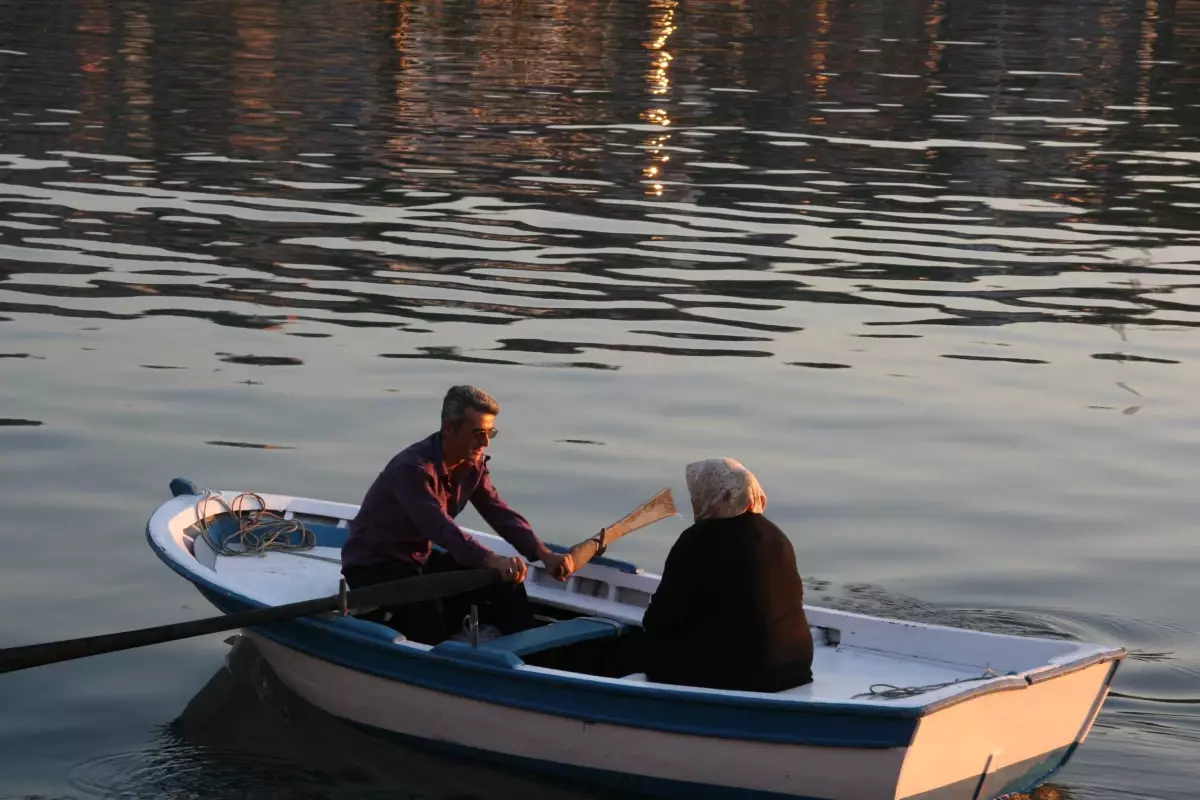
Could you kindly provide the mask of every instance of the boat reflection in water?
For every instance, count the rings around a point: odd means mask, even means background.
[[[305,800],[321,798],[388,798],[392,800],[467,800],[471,798],[547,798],[551,800],[590,800],[615,797],[611,791],[600,794],[541,777],[532,778],[477,762],[433,752],[373,734],[330,715],[297,696],[277,678],[249,639],[236,635],[226,661],[173,721],[162,727],[155,738],[140,751],[106,757],[77,767],[70,779],[71,788],[84,795],[101,797],[220,800]]]

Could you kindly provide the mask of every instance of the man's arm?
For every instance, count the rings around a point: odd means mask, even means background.
[[[471,501],[481,516],[499,535],[516,548],[518,552],[530,561],[542,560],[545,555],[552,554],[535,534],[528,520],[512,508],[501,498],[485,468],[478,485],[471,497]]]
[[[417,465],[405,464],[400,467],[392,488],[393,495],[402,509],[412,521],[421,534],[446,550],[462,567],[473,568],[484,566],[491,552],[463,530],[450,516],[434,492],[434,476]]]

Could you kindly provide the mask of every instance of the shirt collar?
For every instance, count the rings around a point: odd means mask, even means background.
[[[438,474],[444,478],[449,478],[449,473],[444,461],[443,436],[440,430],[428,437],[430,458]],[[488,462],[492,459],[486,452],[481,464],[472,465],[473,469],[481,472],[486,471]]]

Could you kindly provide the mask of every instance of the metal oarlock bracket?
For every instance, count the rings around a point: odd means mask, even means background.
[[[339,581],[339,590],[340,614],[344,617],[349,617],[348,600],[348,587],[345,578],[341,578]]]
[[[607,546],[607,528],[602,528],[600,532],[592,539],[598,543],[597,550],[594,557],[601,557],[606,552]]]
[[[479,621],[478,608],[476,604],[472,604],[470,608],[470,613],[464,620],[464,625],[469,643],[472,648],[477,648],[479,643]]]

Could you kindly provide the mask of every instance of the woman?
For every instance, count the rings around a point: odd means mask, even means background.
[[[720,458],[688,464],[685,476],[696,522],[683,532],[670,551],[659,586],[643,618],[644,669],[650,681],[732,690],[775,692],[812,682],[813,642],[802,604],[803,587],[792,546],[785,534],[763,515],[768,499],[753,474],[734,459]]]

